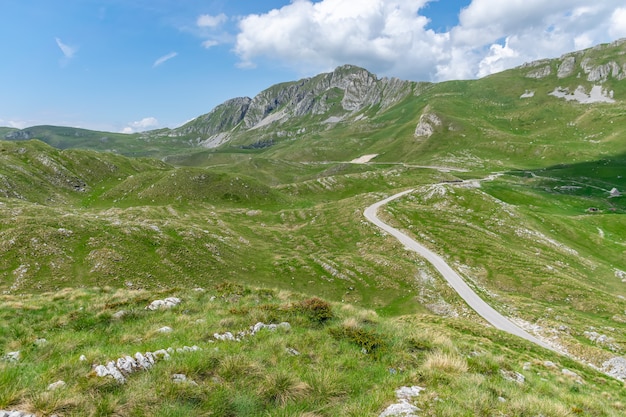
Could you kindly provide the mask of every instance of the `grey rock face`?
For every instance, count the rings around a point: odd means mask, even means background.
[[[575,67],[576,60],[574,56],[570,56],[563,59],[558,68],[557,75],[558,78],[565,78],[573,74]]]
[[[621,70],[620,66],[614,61],[609,62],[603,65],[594,66],[591,60],[587,58],[582,61],[581,66],[583,70],[587,75],[588,81],[595,82],[603,82],[607,80],[609,76],[616,78],[618,78],[620,74]]]
[[[227,101],[217,106],[210,112],[186,124],[177,130],[179,134],[183,135],[192,134],[196,134],[202,137],[206,137],[215,135],[219,133],[229,131],[238,125],[244,118],[247,113],[252,100],[248,97],[239,97]]]
[[[539,78],[544,78],[550,75],[552,71],[551,70],[551,65],[547,65],[529,72],[526,75],[526,77],[530,78],[541,79]]]
[[[33,138],[33,136],[31,132],[27,130],[18,130],[6,134],[4,139],[11,140],[28,140]]]
[[[436,127],[442,125],[442,121],[436,114],[427,112],[421,115],[418,125],[416,127],[414,135],[416,137],[424,137],[429,138],[434,132]]]

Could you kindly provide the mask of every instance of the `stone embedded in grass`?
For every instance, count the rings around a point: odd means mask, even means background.
[[[118,368],[117,369],[114,361],[109,361],[105,367],[105,365],[97,365],[94,369],[95,374],[99,377],[103,377],[110,376],[118,382],[123,384],[126,380],[125,378]]]
[[[181,303],[181,299],[174,297],[169,297],[162,300],[158,299],[151,302],[146,308],[146,309],[154,311],[160,309],[169,309]]]
[[[60,380],[58,381],[57,381],[48,385],[47,390],[49,391],[53,391],[62,388],[66,386],[66,384],[64,381]]]
[[[170,333],[174,330],[172,328],[168,326],[165,326],[158,329],[157,332],[162,333]]]
[[[276,331],[277,329],[281,329],[285,331],[289,331],[291,329],[291,325],[287,322],[282,322],[278,324],[267,324],[259,322],[252,326],[251,325],[249,330],[238,332],[236,337],[231,332],[219,333],[214,333],[213,337],[217,340],[226,341],[235,341],[239,342],[242,338],[253,335],[262,330],[266,329],[272,331]]]
[[[47,342],[48,341],[44,338],[39,338],[34,341],[34,343],[35,345],[40,346],[45,345]]]
[[[553,368],[557,366],[551,361],[546,360],[546,361],[543,362],[543,365],[548,368]]]
[[[21,358],[21,356],[20,351],[12,351],[14,352],[9,352],[5,354],[2,358],[3,361],[12,362],[18,362]]]
[[[380,414],[379,417],[395,417],[399,416],[410,417],[417,417],[417,415],[413,413],[419,411],[417,407],[407,402],[396,403],[391,405]]]
[[[226,332],[222,334],[216,333],[215,332],[213,336],[216,340],[229,341],[237,341],[241,340],[237,338],[230,332]]]
[[[425,388],[417,386],[410,386],[412,387],[403,386],[395,391],[399,402],[391,405],[384,410],[378,417],[395,417],[399,416],[410,417],[416,417],[415,411],[416,412],[420,410],[409,402],[413,397],[417,397]]]
[[[565,376],[581,381],[581,377],[579,375],[572,371],[566,368],[563,368],[562,370],[562,374]]]
[[[602,370],[607,374],[617,379],[624,381],[626,380],[626,358],[622,357],[614,357],[604,362],[602,366]]]
[[[16,410],[8,411],[4,410],[0,410],[0,417],[36,417],[36,415],[23,411]]]
[[[511,382],[515,382],[519,384],[523,384],[525,381],[525,376],[517,372],[513,371],[500,370],[502,377],[506,380]]]
[[[114,319],[120,319],[128,313],[124,310],[120,310],[113,314],[112,317]]]
[[[419,396],[420,392],[425,390],[426,389],[418,386],[410,386],[412,387],[403,386],[395,391],[396,393],[397,398],[401,400],[410,400],[411,398]]]
[[[287,347],[286,350],[287,353],[293,356],[298,356],[301,354],[296,349],[289,347]]]
[[[172,382],[177,383],[183,383],[197,386],[198,384],[194,381],[193,380],[188,378],[185,374],[173,374],[172,377]]]
[[[134,372],[141,370],[148,370],[155,364],[157,360],[166,360],[170,359],[170,352],[182,353],[203,350],[199,347],[195,345],[191,347],[185,346],[175,350],[172,348],[164,349],[160,349],[153,352],[147,352],[144,354],[138,352],[132,357],[128,355],[119,358],[115,361],[110,361],[106,365],[98,365],[94,366],[94,371],[97,377],[111,377],[121,384],[126,383],[126,376]]]
[[[182,353],[191,352],[200,351],[203,349],[195,345],[194,345],[190,347],[188,346],[183,346],[182,348],[178,348],[175,350],[177,354],[178,353]],[[168,349],[168,350],[169,351],[171,348]]]

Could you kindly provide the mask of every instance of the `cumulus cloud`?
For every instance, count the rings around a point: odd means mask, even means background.
[[[147,117],[138,121],[130,122],[127,126],[123,128],[121,132],[129,134],[137,132],[142,131],[153,129],[158,127],[159,123],[157,119],[153,117]]]
[[[510,38],[506,38],[505,45],[495,44],[490,46],[488,55],[486,56],[480,61],[477,75],[480,77],[504,70],[510,66],[509,62],[516,59],[519,55],[517,51],[510,47],[509,42]]]
[[[474,0],[465,8],[459,11],[459,23],[447,32],[436,32],[428,28],[428,8],[423,8],[430,0],[295,0],[286,6],[261,14],[251,14],[240,19],[234,50],[240,59],[240,67],[253,67],[264,60],[272,61],[303,72],[313,73],[347,63],[363,66],[381,75],[391,75],[412,79],[437,81],[455,78],[472,78],[486,75],[535,59],[558,56],[569,51],[612,40],[619,36],[626,36],[626,10],[623,6],[623,0],[607,0],[591,3],[587,0],[561,0],[555,3],[542,0]]]
[[[158,58],[153,64],[153,68],[161,65],[167,61],[177,56],[179,54],[176,52],[172,52]]]
[[[70,59],[74,56],[77,51],[77,48],[73,47],[62,42],[60,38],[56,37],[58,38],[55,38],[57,44],[66,59]]]

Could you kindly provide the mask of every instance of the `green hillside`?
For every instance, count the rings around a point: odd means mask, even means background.
[[[361,68],[346,65],[326,74],[270,87],[253,98],[233,99],[178,129],[124,135],[50,126],[1,130],[0,153],[0,261],[0,357],[10,351],[24,351],[23,363],[0,362],[0,410],[13,407],[48,415],[379,415],[393,400],[393,391],[403,385],[427,388],[414,402],[427,415],[622,415],[623,383],[607,376],[626,361],[626,141],[626,42],[618,42],[534,63],[477,80],[433,84],[380,79]],[[415,191],[381,209],[380,216],[444,258],[487,303],[560,351],[562,355],[533,346],[485,326],[426,261],[365,220],[362,210],[383,198],[408,188]],[[155,350],[162,344],[203,346],[205,354],[193,354],[132,377],[126,386],[95,378],[76,357],[62,364],[61,351],[84,352],[89,361],[102,361],[133,352]],[[292,332],[264,334],[246,343],[216,344],[212,333],[248,328],[257,321],[291,321]],[[187,306],[155,317],[143,309],[148,299],[171,295],[183,297]],[[316,296],[332,304],[332,319],[316,324],[302,302]],[[189,375],[198,385],[177,385],[169,380],[175,372]],[[65,391],[45,393],[45,387],[59,378],[69,383]],[[131,319],[118,321],[111,316],[123,307]],[[176,329],[169,337],[154,331],[165,324]],[[287,346],[306,353],[296,358],[284,354]],[[33,344],[40,336],[52,341],[45,348]],[[509,381],[519,372],[526,382]],[[351,162],[368,154],[370,162]]]

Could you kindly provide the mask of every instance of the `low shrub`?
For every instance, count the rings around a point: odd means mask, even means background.
[[[386,347],[386,344],[382,336],[375,331],[366,328],[349,326],[342,326],[329,329],[331,336],[338,340],[347,340],[362,348],[367,353],[371,353],[382,349]]]
[[[331,304],[317,297],[312,297],[291,305],[290,311],[304,315],[313,322],[320,324],[323,324],[335,317],[333,312]]]

